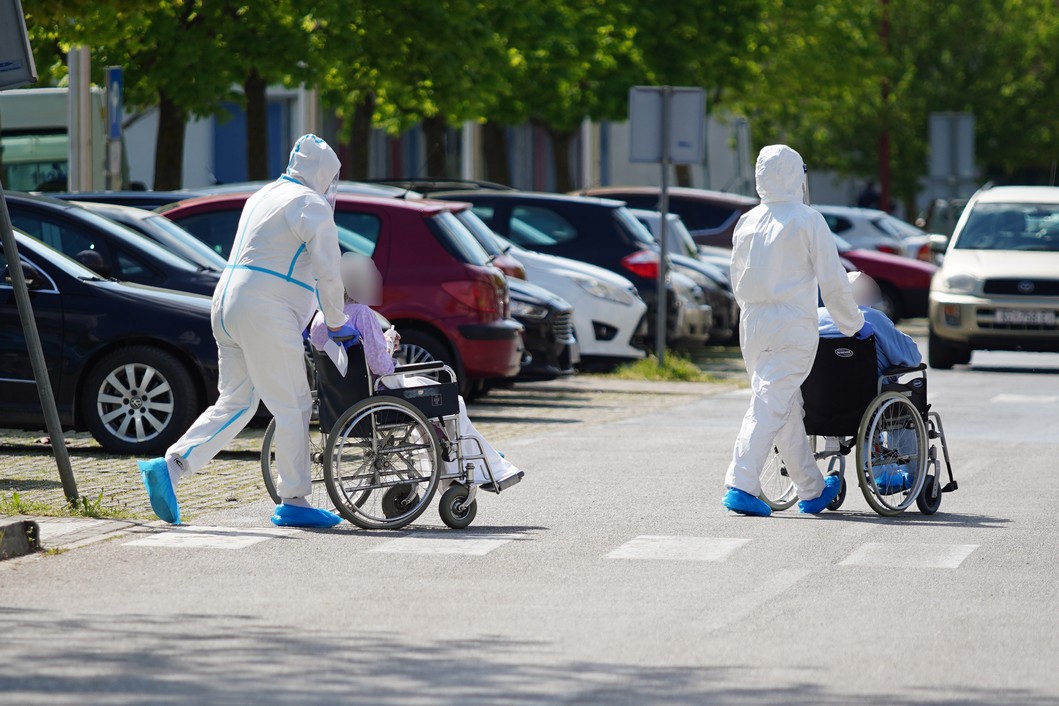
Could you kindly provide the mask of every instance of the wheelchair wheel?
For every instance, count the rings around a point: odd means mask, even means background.
[[[926,480],[927,456],[927,435],[923,417],[908,399],[895,391],[879,396],[870,404],[861,421],[856,450],[858,480],[867,503],[879,514],[889,516],[900,514],[916,500]]]
[[[401,399],[390,397],[370,397],[350,407],[337,421],[328,437],[324,455],[324,476],[329,495],[338,513],[351,522],[364,529],[395,529],[411,523],[426,510],[437,488],[442,469],[440,446],[430,422],[413,406]]]
[[[454,485],[442,494],[439,506],[439,514],[443,522],[452,529],[463,529],[470,525],[476,516],[478,502],[474,500],[465,505],[468,494],[467,487],[460,485]]]
[[[761,491],[759,498],[767,504],[773,511],[783,511],[794,505],[798,500],[796,491],[777,449],[773,447],[767,458],[760,477]]]
[[[331,510],[334,506],[326,489],[324,478],[323,449],[324,440],[320,434],[310,430],[310,453],[312,492],[308,499],[314,507]],[[262,440],[261,467],[264,484],[269,495],[274,502],[280,504],[280,499],[277,490],[279,478],[275,465],[275,444],[274,440],[276,425],[275,419],[271,419]]]
[[[847,485],[844,477],[839,474],[828,474],[831,475],[840,475],[841,483],[839,493],[832,502],[828,504],[827,509],[833,511],[837,511],[842,505],[845,499],[847,491]]]
[[[940,483],[937,482],[935,475],[928,473],[923,487],[916,499],[917,506],[921,512],[926,515],[931,515],[937,512],[940,507],[942,496]]]

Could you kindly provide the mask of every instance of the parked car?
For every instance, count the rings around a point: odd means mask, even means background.
[[[735,226],[741,216],[759,203],[758,199],[740,195],[695,188],[673,187],[668,189],[669,201],[669,212],[679,215],[697,243],[731,248]],[[630,208],[658,211],[660,207],[660,187],[630,187],[614,186],[590,188],[579,193],[624,201]]]
[[[930,247],[930,237],[926,232],[881,210],[855,207],[820,205],[813,204],[813,208],[821,213],[832,232],[838,235],[855,248],[866,250],[872,250],[932,262],[933,256]]]
[[[223,271],[226,266],[226,260],[199,240],[170,220],[154,212],[134,207],[100,203],[74,201],[72,203],[118,223],[147,237],[173,253],[191,262],[204,270]]]
[[[509,282],[521,272],[523,278],[559,296],[573,306],[572,324],[582,358],[588,363],[617,362],[641,358],[645,355],[642,338],[646,331],[645,313],[647,308],[633,284],[626,278],[599,267],[571,259],[526,250],[498,236],[470,209],[463,209],[456,214],[492,258],[495,265],[500,266],[509,277]]]
[[[656,304],[659,300],[657,286],[659,255],[652,249],[653,241],[620,201],[519,191],[477,190],[433,194],[434,198],[473,203],[473,211],[494,231],[525,249],[587,262],[627,277],[636,287],[648,307],[648,339],[653,342]],[[662,304],[666,307],[666,338],[670,345],[699,345],[708,339],[713,314],[700,289],[697,299],[682,298],[670,279]],[[690,294],[695,290],[692,286],[680,288]]]
[[[196,190],[162,191],[140,190],[129,190],[127,191],[78,192],[68,192],[49,194],[49,196],[63,200],[128,206],[151,210],[173,203],[203,195]]]
[[[335,215],[341,249],[371,256],[383,275],[383,304],[377,308],[402,334],[400,350],[405,362],[446,361],[458,372],[465,393],[473,390],[478,381],[517,375],[522,355],[521,324],[511,319],[507,285],[502,273],[490,265],[488,256],[452,213],[462,206],[437,201],[363,197],[338,194]],[[242,209],[249,193],[196,198],[167,207],[162,213],[226,258],[231,248]]]
[[[1019,350],[1059,353],[1059,187],[1028,187],[1010,186],[985,189],[975,194],[964,209],[945,254],[943,265],[934,280],[929,297],[929,365],[942,369],[969,362],[974,350]]]
[[[520,370],[514,381],[543,381],[573,374],[580,355],[572,324],[572,306],[561,298],[542,288],[520,279],[508,279],[511,308],[511,316],[524,326],[523,338],[525,350]]]
[[[707,299],[713,310],[714,321],[710,334],[710,343],[725,343],[737,338],[739,311],[732,290],[730,278],[730,253],[727,264],[723,267],[716,265],[716,258],[704,257],[678,214],[669,213],[667,219],[666,248],[674,267],[697,282],[705,290]],[[661,236],[661,212],[638,209],[629,210],[658,243]]]
[[[15,227],[81,262],[102,277],[211,296],[220,276],[220,271],[193,264],[140,234],[99,215],[71,203],[46,197],[9,193],[6,199],[12,222]]]
[[[210,323],[210,299],[202,296],[104,279],[64,254],[27,235],[16,232],[16,239],[61,423],[65,429],[86,430],[108,451],[145,456],[159,455],[182,434],[217,394],[217,350]],[[44,421],[5,259],[0,251],[0,399],[0,427],[42,430]]]

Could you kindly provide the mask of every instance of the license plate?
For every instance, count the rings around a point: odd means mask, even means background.
[[[995,311],[995,322],[999,324],[1028,325],[1037,325],[1054,326],[1056,319],[1056,315],[1054,311],[1019,310],[1003,309],[999,309]]]

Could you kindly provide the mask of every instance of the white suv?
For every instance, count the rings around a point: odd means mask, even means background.
[[[947,247],[942,267],[933,277],[929,299],[929,365],[936,368],[951,368],[954,364],[969,363],[973,350],[1059,351],[1059,187],[1007,187],[980,190],[968,203]]]

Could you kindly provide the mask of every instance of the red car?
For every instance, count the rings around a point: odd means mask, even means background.
[[[341,249],[371,255],[383,276],[383,304],[376,308],[400,330],[404,363],[444,360],[455,368],[465,390],[471,381],[511,377],[519,372],[522,354],[521,325],[510,318],[507,285],[503,274],[489,263],[489,258],[474,238],[453,214],[467,205],[427,200],[404,200],[338,194],[335,215]],[[227,258],[244,204],[250,193],[194,198],[163,208],[162,213]]]
[[[872,277],[878,283],[883,295],[881,310],[895,323],[902,318],[927,317],[929,289],[932,277],[938,268],[932,264],[909,258],[871,250],[855,249],[839,237],[835,236],[841,257],[858,270]]]

